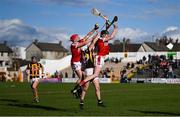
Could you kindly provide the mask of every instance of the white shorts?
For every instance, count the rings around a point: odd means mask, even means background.
[[[94,71],[94,68],[86,68],[85,71],[86,76],[88,76],[93,75]],[[97,77],[95,78],[94,79],[94,80],[99,78]]]
[[[86,68],[85,70],[85,74],[88,75],[86,76],[93,75],[94,69],[95,68]]]
[[[30,80],[31,85],[32,84],[36,81],[39,82],[40,78],[33,78],[31,79]]]
[[[71,66],[74,71],[79,70],[81,70],[81,62],[73,62],[71,65]]]
[[[104,56],[101,56],[97,55],[96,57],[95,66],[100,66],[101,68],[104,64]]]

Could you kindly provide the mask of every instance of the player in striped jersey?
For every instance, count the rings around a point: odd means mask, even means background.
[[[39,83],[40,78],[44,75],[43,74],[44,70],[42,64],[37,62],[37,59],[34,55],[31,59],[31,63],[28,64],[27,67],[26,71],[28,75],[29,79],[30,77],[31,86],[33,93],[34,98],[34,102],[39,102],[38,89],[37,90]]]

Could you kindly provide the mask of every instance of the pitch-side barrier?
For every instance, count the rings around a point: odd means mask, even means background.
[[[159,84],[157,83],[162,84],[180,84],[180,78],[132,78],[130,82],[131,83],[153,83],[157,84],[155,83]],[[39,82],[46,83],[74,83],[79,79],[77,78],[44,78]],[[119,83],[119,81],[117,82],[111,81],[111,79],[109,78],[99,78],[100,83]]]

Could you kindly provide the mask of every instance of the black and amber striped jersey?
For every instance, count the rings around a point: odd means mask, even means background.
[[[27,70],[31,71],[30,72],[29,76],[30,74],[30,79],[35,78],[39,78],[40,76],[40,71],[42,68],[42,64],[38,63],[29,63],[27,66]]]
[[[85,68],[94,68],[94,59],[93,52],[88,49],[84,51],[85,61]]]

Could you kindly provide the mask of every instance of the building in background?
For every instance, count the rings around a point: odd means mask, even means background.
[[[48,43],[38,42],[38,40],[36,40],[30,44],[26,49],[26,60],[30,60],[32,56],[35,56],[39,58],[40,59],[45,59],[52,60],[61,59],[61,58],[66,56],[68,52],[69,51],[62,46],[62,42],[61,41],[58,43]]]
[[[23,59],[22,60],[26,59],[26,50],[25,52],[26,48],[24,47],[16,46],[12,48],[13,52],[13,58],[19,59]]]
[[[13,52],[11,48],[7,46],[7,42],[5,40],[4,43],[0,43],[0,67],[3,68],[10,68],[12,63],[12,58]]]

